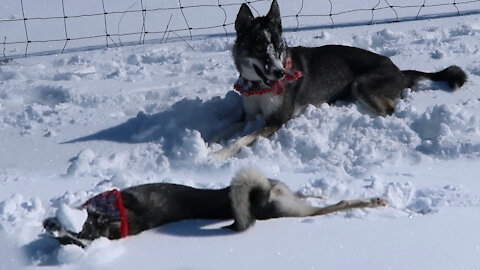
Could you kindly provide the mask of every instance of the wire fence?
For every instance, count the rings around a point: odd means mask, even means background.
[[[51,0],[47,1],[19,0],[7,0],[17,4],[0,14],[0,34],[3,60],[31,55],[63,53],[67,51],[83,50],[136,44],[169,42],[173,39],[190,40],[195,37],[216,36],[228,36],[234,34],[234,23],[240,4],[247,3],[256,15],[264,15],[268,10],[271,0],[188,0],[174,0],[156,1],[140,0],[127,7],[125,1],[103,0]],[[310,28],[321,28],[417,20],[435,17],[457,16],[480,13],[480,0],[434,0],[368,0],[364,1],[344,0],[298,0],[294,1],[280,0],[283,25],[287,30],[294,31]],[[49,7],[38,7],[43,3]]]

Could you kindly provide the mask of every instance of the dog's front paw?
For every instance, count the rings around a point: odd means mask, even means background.
[[[59,232],[63,230],[63,228],[57,218],[53,217],[49,218],[48,218],[43,221],[43,226],[47,234],[49,234],[53,236],[58,236]]]
[[[209,156],[217,159],[218,160],[226,160],[232,157],[233,157],[240,151],[241,147],[242,146],[239,146],[237,142],[233,144],[223,148],[214,152],[209,153]]]
[[[378,197],[374,197],[376,198],[371,198],[370,201],[371,207],[384,207],[388,205],[388,200]]]

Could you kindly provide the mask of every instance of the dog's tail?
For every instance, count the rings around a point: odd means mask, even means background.
[[[270,185],[268,180],[257,168],[245,168],[238,171],[232,180],[231,185],[230,197],[234,219],[234,223],[229,227],[238,231],[243,231],[249,228],[254,223],[256,219],[251,212],[250,195],[252,191],[256,191],[268,193]]]
[[[456,89],[462,87],[467,80],[467,75],[460,67],[453,65],[441,71],[432,73],[424,72],[413,70],[406,70],[402,72],[405,78],[406,86],[408,88],[410,88],[420,81],[423,80],[443,81],[447,83],[452,89]]]

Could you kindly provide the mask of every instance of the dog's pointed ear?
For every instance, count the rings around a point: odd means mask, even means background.
[[[280,9],[278,4],[276,0],[273,0],[269,11],[266,17],[272,22],[279,25],[281,29],[281,20]]]
[[[251,23],[253,21],[254,17],[250,9],[247,4],[243,3],[241,7],[237,16],[235,23],[235,29],[237,33],[241,33],[245,31]]]

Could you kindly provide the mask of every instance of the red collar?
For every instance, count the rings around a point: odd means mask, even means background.
[[[284,83],[294,81],[302,77],[304,72],[292,69],[292,61],[291,57],[287,57],[284,68],[285,71],[285,75],[283,79],[276,81],[270,81],[268,86],[263,83],[257,86],[248,85],[248,81],[241,77],[238,78],[234,85],[234,89],[238,91],[242,96],[260,95],[271,92],[275,95],[279,95],[285,92],[285,88]]]

